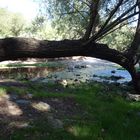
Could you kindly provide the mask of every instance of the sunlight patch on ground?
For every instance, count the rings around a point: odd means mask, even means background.
[[[10,99],[9,94],[8,96],[5,92],[5,94],[2,94],[4,95],[0,97],[0,115],[13,116],[19,116],[23,114],[22,110],[21,110],[17,104],[11,101],[8,100]]]
[[[82,126],[84,127],[75,126],[70,127],[68,128],[68,132],[69,132],[75,136],[80,137],[78,136],[83,137],[91,135],[89,134],[91,133],[89,128],[87,127]],[[92,133],[93,133],[93,132],[92,131]]]
[[[22,110],[18,107],[19,106],[14,103],[10,101],[8,101],[7,104],[7,112],[9,115],[18,116],[23,114]]]
[[[1,97],[8,98],[8,94],[7,96],[6,91],[4,88],[0,88],[0,99],[1,101]]]
[[[13,121],[15,122],[11,122],[9,125],[9,127],[14,127],[21,128],[25,128],[29,126],[29,123],[27,122],[17,121]]]
[[[37,63],[36,60],[27,61],[29,60],[25,61],[21,61],[21,60],[14,61],[10,60],[8,61],[4,61],[0,62],[0,65],[4,65],[13,64],[22,64],[20,63],[25,64],[33,64]]]
[[[49,104],[42,102],[38,102],[40,103],[32,103],[32,107],[38,110],[39,111],[47,112],[50,111],[51,108]]]
[[[18,60],[18,61],[11,61],[11,60],[10,61],[2,61],[2,62],[0,62],[0,69],[7,68],[9,69],[9,67],[11,67],[12,66],[12,68],[15,68],[18,67],[18,64],[19,66],[21,65],[21,66],[26,68],[26,67],[33,67],[33,68],[37,66],[33,66],[34,64],[36,64],[40,62],[37,62],[36,60],[31,60],[31,61],[29,61],[27,60],[27,61],[21,61],[21,60]],[[14,66],[14,65],[16,65]],[[10,65],[11,65],[11,66]],[[12,65],[13,65],[13,66]],[[16,66],[17,65],[17,66]],[[23,66],[22,65],[23,65]],[[27,66],[26,65],[27,65]],[[31,66],[30,66],[31,65]]]

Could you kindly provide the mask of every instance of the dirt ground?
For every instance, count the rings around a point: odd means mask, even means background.
[[[72,97],[58,98],[49,97],[49,98],[34,99],[31,94],[24,96],[20,96],[13,92],[8,92],[0,97],[0,134],[5,135],[3,134],[9,135],[11,134],[13,130],[19,128],[30,127],[29,123],[35,121],[36,119],[40,119],[45,117],[48,121],[54,127],[63,127],[63,123],[61,120],[65,117],[71,117],[77,115],[81,113],[81,111],[80,107]],[[3,81],[5,82],[0,82],[0,85],[4,86],[13,87],[24,88],[29,86],[24,83],[13,81]]]

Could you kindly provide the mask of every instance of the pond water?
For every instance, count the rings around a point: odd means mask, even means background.
[[[66,80],[71,83],[72,82],[83,82],[96,81],[103,82],[101,81],[110,82],[115,82],[122,83],[131,81],[131,77],[127,71],[125,70],[117,69],[121,67],[120,66],[110,62],[98,59],[85,57],[87,58],[78,59],[58,60],[57,61],[58,64],[64,65],[65,68],[57,67],[50,67],[52,68],[46,67],[34,67],[14,68],[4,68],[0,69],[0,78],[3,79],[7,78],[12,79],[26,80],[44,82],[51,82],[63,80]],[[54,61],[48,63],[52,63],[53,65]]]
[[[103,82],[101,81],[110,82],[115,82],[122,83],[131,81],[131,77],[127,71],[125,70],[119,69],[122,68],[118,65],[117,64],[102,60],[93,58],[86,58],[82,60],[61,60],[61,64],[62,62],[66,67],[66,69],[54,73],[50,73],[48,76],[48,78],[43,80],[43,82],[46,82],[50,80],[60,80],[65,79],[65,80],[73,82],[74,81],[88,82],[89,81],[96,81]]]

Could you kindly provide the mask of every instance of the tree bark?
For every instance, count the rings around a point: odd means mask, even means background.
[[[94,43],[94,42],[89,44],[83,45],[84,43],[80,40],[70,40],[54,41],[42,40],[38,40],[31,38],[7,38],[3,39],[0,39],[0,61],[7,60],[15,60],[21,58],[52,58],[61,57],[80,56],[85,56],[94,57],[107,60],[110,61],[120,64],[122,66],[124,66],[127,60],[127,58],[120,52],[116,50],[112,49],[109,48],[106,44]]]
[[[128,70],[131,75],[132,79],[135,89],[135,90],[140,92],[140,73],[136,71],[134,65],[135,67],[135,65],[140,59],[139,51],[140,49],[140,0],[137,0],[136,4],[134,5],[137,5],[138,10],[139,8],[138,13],[138,21],[136,31],[134,37],[134,38],[129,49],[128,49],[126,54],[125,54],[128,59],[129,59],[129,63],[131,64],[127,70]]]
[[[70,40],[54,41],[42,40],[38,40],[31,38],[7,38],[3,39],[0,39],[0,61],[9,60],[15,60],[21,58],[52,58],[61,57],[80,56],[85,56],[98,58],[110,61],[118,64],[128,70],[132,77],[132,79],[135,83],[136,86],[136,77],[135,70],[132,66],[131,61],[122,53],[116,50],[110,48],[106,45],[92,42],[89,44],[83,45],[84,43],[80,40]],[[140,91],[140,86],[136,88],[136,89]]]
[[[91,2],[89,3],[91,3],[89,7],[90,14],[88,26],[87,26],[85,34],[83,37],[83,40],[88,40],[89,39],[92,32],[95,32],[95,29],[97,24],[98,12],[99,4],[100,0],[96,1],[91,0]]]

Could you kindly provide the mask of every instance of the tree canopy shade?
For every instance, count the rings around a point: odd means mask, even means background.
[[[116,63],[122,66],[129,71],[130,75],[131,74],[135,89],[140,91],[140,75],[135,69],[135,64],[139,61],[140,37],[140,0],[64,0],[40,0],[41,4],[45,6],[42,12],[43,14],[49,13],[48,19],[52,20],[52,23],[57,27],[58,31],[64,32],[72,32],[70,39],[66,39],[59,41],[38,40],[29,38],[5,38],[0,40],[0,61],[11,59],[15,59],[28,57],[41,58],[75,56],[87,56],[99,58],[111,61]],[[131,42],[125,51],[119,51],[111,48],[106,44],[102,44],[98,42],[103,38],[107,35],[111,33],[116,30],[121,30],[124,25],[133,26],[132,21],[137,21],[137,27]]]

